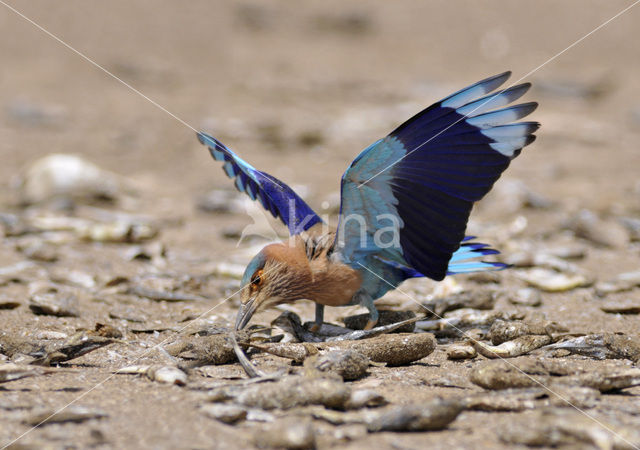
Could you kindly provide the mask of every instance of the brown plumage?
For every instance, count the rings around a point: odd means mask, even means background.
[[[235,326],[242,328],[255,312],[282,303],[290,303],[302,299],[313,300],[317,305],[316,324],[322,324],[322,306],[341,306],[349,304],[360,287],[362,280],[360,273],[347,265],[330,259],[335,239],[335,232],[324,233],[312,229],[302,235],[297,235],[284,242],[267,245],[253,260],[257,262],[248,266],[243,279],[242,306]]]

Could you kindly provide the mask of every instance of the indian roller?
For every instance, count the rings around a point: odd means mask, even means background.
[[[507,106],[525,94],[530,89],[531,83],[519,84],[494,93],[510,76],[510,71],[485,79],[452,94],[415,115],[382,139],[376,141],[358,155],[342,175],[340,216],[337,228],[330,231],[317,214],[288,186],[274,177],[253,167],[216,139],[204,133],[198,133],[199,142],[207,146],[214,159],[222,162],[225,174],[235,181],[236,188],[261,204],[268,211],[287,226],[291,237],[288,241],[267,245],[249,262],[241,281],[241,306],[237,316],[236,329],[243,329],[257,311],[280,304],[306,299],[316,303],[315,330],[321,328],[325,306],[362,305],[369,311],[368,330],[376,325],[379,315],[373,302],[409,278],[426,277],[439,281],[448,275],[506,268],[503,263],[478,260],[482,256],[500,253],[464,234],[473,204],[485,196],[513,159],[537,137],[533,134],[541,125],[532,121],[518,121],[535,110],[538,103],[530,102]]]

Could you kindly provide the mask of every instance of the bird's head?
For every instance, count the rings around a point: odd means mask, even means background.
[[[246,268],[241,283],[241,306],[237,316],[236,325],[237,330],[244,328],[256,312],[283,303],[289,303],[306,297],[305,293],[311,281],[311,274],[307,260],[303,250],[283,243],[269,245],[262,249],[251,261]]]

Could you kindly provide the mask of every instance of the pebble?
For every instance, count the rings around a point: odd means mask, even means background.
[[[348,348],[356,351],[368,357],[371,361],[385,363],[391,366],[398,366],[405,365],[423,358],[432,353],[436,346],[436,342],[434,336],[429,333],[414,333],[410,334],[391,334],[379,336],[373,338],[356,341],[346,341],[325,343],[320,346],[326,348]]]
[[[473,341],[473,345],[479,354],[489,359],[502,358],[511,358],[526,354],[534,350],[544,346],[552,342],[552,338],[547,335],[524,335],[496,346],[489,345],[478,341]]]
[[[628,245],[630,236],[624,225],[612,220],[601,220],[594,212],[587,210],[582,210],[575,216],[568,221],[567,226],[576,236],[590,241],[598,245],[612,248],[623,249]]]
[[[315,448],[316,444],[315,439],[315,431],[311,421],[303,418],[285,418],[274,423],[256,433],[254,437],[254,443],[259,447],[265,447],[291,449],[298,449],[302,450]]]
[[[187,374],[178,368],[170,366],[150,366],[146,372],[147,377],[151,380],[166,384],[174,384],[180,386],[186,385],[187,379]]]
[[[0,365],[0,383],[3,383],[12,381],[27,377],[29,377],[43,373],[42,369],[35,367],[27,365],[22,365],[11,363],[4,363]]]
[[[415,318],[415,313],[412,311],[401,311],[383,310],[379,312],[379,319],[376,325],[376,327],[389,325],[410,319]],[[367,313],[345,317],[344,320],[345,327],[354,330],[363,330],[369,318],[369,314]],[[415,328],[415,323],[410,323],[392,331],[398,333],[402,332],[407,333],[412,333]]]
[[[628,272],[619,274],[613,279],[606,282],[601,282],[596,284],[596,293],[600,296],[604,296],[608,294],[627,291],[631,290],[640,285],[640,271],[635,271],[633,272]]]
[[[398,432],[413,431],[430,431],[441,430],[447,427],[460,413],[463,409],[463,405],[459,402],[450,400],[436,399],[436,400],[420,404],[392,406],[377,410],[366,412],[366,425],[369,432],[394,431]]]
[[[621,314],[640,314],[640,300],[632,299],[627,299],[620,301],[613,301],[607,302],[600,306],[600,309],[604,312],[608,313]]]
[[[228,334],[218,334],[207,336],[184,336],[178,341],[165,346],[165,350],[172,356],[180,357],[186,360],[185,367],[194,367],[211,364],[215,365],[220,364],[226,364],[238,361],[235,353],[233,343]],[[248,335],[240,333],[238,339],[242,344],[248,340]]]
[[[309,373],[318,372],[322,373],[327,372],[336,373],[342,377],[345,381],[355,380],[363,377],[366,373],[370,363],[369,358],[357,351],[349,349],[343,350],[332,350],[311,356],[304,361],[304,367]]]
[[[79,423],[94,419],[99,419],[107,417],[106,413],[100,410],[77,405],[70,405],[61,410],[55,409],[49,409],[29,415],[24,421],[27,424],[34,426],[40,426],[70,422]]]
[[[460,309],[467,308],[479,310],[489,310],[493,309],[497,298],[494,291],[489,289],[482,289],[471,292],[464,292],[451,295],[443,298],[439,298],[427,303],[423,303],[423,306],[435,316],[441,318],[447,312]]]
[[[500,390],[514,388],[548,387],[552,393],[556,386],[585,387],[604,392],[619,390],[636,386],[640,384],[640,369],[624,367],[609,364],[605,365],[591,365],[585,364],[581,366],[574,360],[535,360],[521,359],[512,361],[492,361],[474,367],[471,372],[470,379],[473,383],[485,389],[492,390]]]
[[[209,403],[200,406],[200,410],[207,416],[215,419],[227,424],[232,424],[246,419],[248,413],[246,408],[237,405],[229,404],[221,404]]]
[[[492,325],[487,336],[491,341],[493,345],[499,345],[523,336],[532,335],[545,335],[553,338],[559,333],[563,333],[569,330],[554,321],[531,319],[520,321],[506,321],[498,318]]]
[[[532,414],[514,418],[507,427],[500,430],[500,439],[510,445],[516,444],[537,447],[589,448],[606,449],[631,449],[640,447],[640,432],[637,426],[632,426],[622,423],[612,414],[606,417],[587,415],[572,408],[560,408],[556,407],[542,409]]]
[[[104,199],[115,200],[123,190],[123,180],[115,174],[102,169],[96,165],[78,156],[67,154],[50,154],[33,162],[22,174],[17,185],[21,202],[28,204],[41,203],[49,200],[62,198],[76,200],[80,199],[89,200]]]
[[[539,291],[535,289],[531,288],[522,288],[507,296],[508,301],[513,304],[517,305],[535,307],[542,305],[542,297]]]
[[[358,389],[352,391],[351,396],[347,404],[347,409],[359,409],[365,407],[376,407],[383,406],[389,403],[382,395],[375,391],[370,389]]]
[[[41,315],[50,315],[60,317],[79,317],[79,312],[77,308],[78,301],[74,294],[57,292],[55,293],[49,293],[35,294],[30,297],[29,308],[34,314]]]
[[[627,359],[636,363],[640,362],[640,335],[629,335],[614,333],[598,333],[569,339],[554,344],[549,348],[566,350],[572,353],[583,355],[598,359]]]
[[[581,274],[566,274],[547,269],[539,268],[535,268],[527,271],[520,271],[516,272],[517,276],[531,285],[548,292],[562,292],[581,287],[589,286],[592,282],[585,276]]]
[[[236,404],[268,410],[277,409],[289,409],[309,405],[322,405],[328,408],[337,409],[344,409],[351,397],[351,388],[340,380],[329,378],[310,378],[293,376],[283,378],[275,382],[266,382],[244,386],[223,387],[211,392],[209,401],[216,402],[231,400]]]
[[[453,344],[447,347],[447,358],[451,360],[461,360],[472,359],[477,356],[477,352],[473,345],[465,344]]]

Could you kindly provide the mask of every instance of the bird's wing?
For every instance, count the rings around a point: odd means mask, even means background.
[[[446,275],[449,262],[463,241],[467,222],[473,204],[484,196],[523,147],[534,141],[534,132],[540,127],[537,122],[514,122],[528,115],[537,107],[537,103],[525,103],[498,109],[520,98],[530,87],[529,83],[521,84],[487,96],[504,83],[511,74],[507,72],[483,80],[453,94],[422,111],[401,125],[390,134],[362,151],[343,175],[341,185],[341,212],[336,241],[336,251],[343,260],[354,267],[370,256],[380,257],[410,267],[431,278],[439,280]]]
[[[323,222],[320,218],[290,187],[274,177],[258,170],[239,157],[231,150],[219,141],[211,136],[204,133],[197,133],[198,138],[201,143],[207,146],[213,158],[218,161],[224,161],[223,170],[228,177],[235,180],[235,186],[238,191],[245,193],[253,200],[258,200],[266,210],[270,212],[274,217],[279,218],[288,228],[291,235],[295,235],[307,230],[314,225]]]

